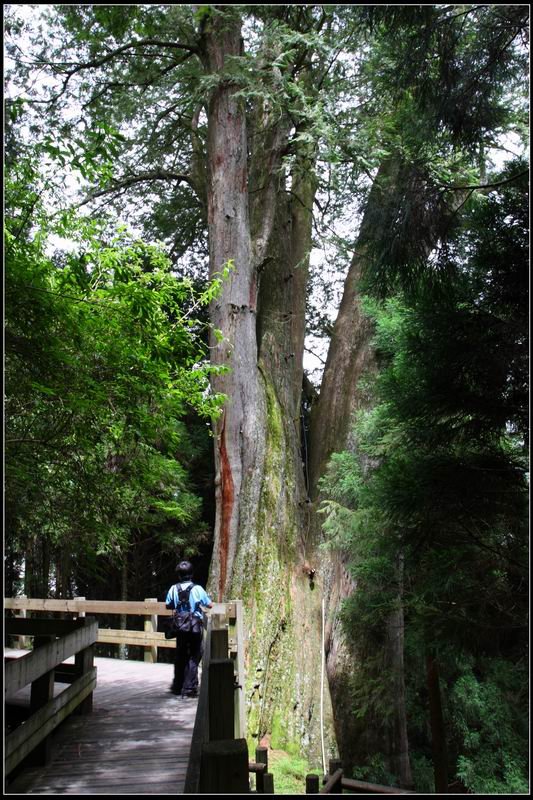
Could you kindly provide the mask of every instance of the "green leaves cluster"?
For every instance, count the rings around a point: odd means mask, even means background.
[[[71,553],[125,553],[132,537],[142,531],[158,537],[160,549],[173,553],[178,546],[195,548],[194,533],[203,530],[201,502],[188,475],[198,449],[186,420],[194,415],[207,422],[219,413],[223,399],[210,391],[206,326],[195,315],[219,291],[220,283],[197,293],[191,283],[177,280],[160,248],[129,239],[123,231],[106,243],[95,225],[65,213],[53,221],[41,205],[38,192],[24,188],[36,181],[32,163],[22,161],[10,175],[6,190],[9,206],[5,236],[6,248],[6,535],[20,560],[38,539],[59,550],[67,544]],[[77,245],[71,252],[51,251],[50,236],[57,231]]]

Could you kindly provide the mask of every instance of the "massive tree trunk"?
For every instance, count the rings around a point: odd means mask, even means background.
[[[234,268],[211,308],[211,321],[224,335],[223,341],[211,340],[213,364],[230,370],[213,377],[213,388],[229,397],[215,426],[216,497],[217,505],[214,545],[209,587],[216,599],[243,598],[247,625],[247,695],[249,706],[249,735],[257,740],[268,737],[273,746],[306,753],[316,767],[321,761],[320,735],[321,595],[312,589],[302,566],[306,554],[307,506],[299,437],[305,302],[314,182],[307,170],[295,178],[300,194],[290,198],[278,167],[288,127],[272,135],[266,108],[255,132],[256,148],[254,167],[248,176],[246,119],[243,100],[235,97],[236,87],[227,76],[228,59],[241,53],[240,26],[237,9],[218,9],[204,29],[205,67],[220,79],[210,98],[208,118],[208,213],[211,275],[231,261]],[[326,725],[331,730],[329,698],[325,697]],[[335,747],[326,731],[329,753]]]
[[[290,126],[287,120],[273,120],[266,101],[257,105],[249,144],[244,104],[229,73],[228,64],[241,53],[239,10],[217,7],[204,29],[204,61],[207,72],[218,77],[208,108],[208,214],[211,275],[231,262],[233,269],[211,309],[211,321],[225,338],[211,341],[213,363],[228,370],[213,377],[213,388],[229,397],[215,426],[216,522],[209,588],[217,599],[244,598],[248,631],[247,662],[250,737],[269,737],[273,746],[304,751],[317,767],[322,762],[321,727],[323,722],[328,756],[335,750],[329,689],[324,699],[325,721],[320,720],[321,616],[322,596],[328,605],[327,665],[336,711],[336,733],[344,750],[353,732],[353,715],[347,692],[351,655],[346,650],[336,614],[339,603],[353,588],[338,553],[319,564],[320,526],[316,513],[319,500],[316,485],[332,452],[345,449],[350,436],[350,423],[354,408],[368,403],[356,389],[361,374],[377,367],[370,343],[373,328],[361,309],[357,285],[365,257],[365,244],[356,251],[346,282],[311,431],[309,485],[304,474],[300,426],[306,299],[312,232],[312,208],[317,185],[313,173],[315,153],[311,145],[299,149],[289,191],[280,165]],[[397,171],[397,162],[391,157],[379,171],[367,204],[372,214]],[[393,730],[405,732],[403,707]],[[309,582],[309,569],[316,570],[316,582]],[[361,242],[369,224],[364,217]],[[406,739],[398,748],[407,754]]]
[[[394,208],[394,192],[401,179],[401,160],[393,154],[384,161],[373,183],[331,341],[319,399],[312,413],[308,483],[304,472],[300,434],[303,347],[313,203],[316,190],[313,168],[316,155],[312,145],[299,143],[293,164],[290,191],[281,165],[291,126],[290,119],[275,117],[266,99],[256,101],[249,132],[244,100],[239,95],[232,61],[242,54],[240,9],[215,6],[203,28],[202,51],[206,71],[217,79],[208,106],[207,186],[210,268],[212,277],[230,263],[232,270],[210,310],[212,325],[223,333],[222,341],[212,335],[212,363],[223,370],[213,377],[213,389],[228,396],[222,414],[214,425],[217,511],[209,588],[217,599],[244,598],[248,630],[247,661],[250,734],[254,737],[270,736],[274,745],[303,750],[318,764],[321,760],[320,733],[321,599],[326,596],[328,623],[326,643],[328,672],[335,709],[336,732],[343,751],[353,750],[354,717],[349,700],[349,678],[353,655],[347,651],[337,613],[339,604],[353,589],[340,552],[319,560],[320,529],[318,481],[332,452],[358,446],[351,434],[352,413],[370,402],[361,388],[360,378],[378,367],[371,340],[374,327],[362,309],[358,283],[368,257],[368,241],[382,208]],[[410,782],[404,705],[401,691],[391,724],[391,762],[397,763],[400,780]],[[403,637],[388,637],[385,658],[403,683]],[[329,693],[325,699],[328,752],[334,751]],[[309,569],[317,571],[314,585],[308,579]]]

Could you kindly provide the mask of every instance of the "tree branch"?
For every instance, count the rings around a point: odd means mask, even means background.
[[[199,49],[195,46],[180,43],[148,38],[126,44],[110,52],[98,59],[78,64],[70,70],[65,71],[66,76],[63,82],[63,85],[59,93],[46,102],[56,102],[66,91],[69,82],[72,76],[84,70],[98,68],[111,61],[126,51],[139,47],[150,46],[154,46],[171,49],[185,50],[188,54],[187,57],[194,54],[199,54]],[[41,62],[47,64],[53,68],[54,64],[47,62]],[[61,69],[56,70],[61,74]],[[65,66],[69,62],[65,62]]]
[[[161,180],[184,182],[190,185],[194,189],[193,181],[190,176],[165,170],[155,170],[153,171],[144,173],[128,177],[114,183],[112,186],[94,192],[73,207],[78,208],[102,196],[114,193],[128,188],[138,183]]]
[[[529,174],[529,169],[520,172],[510,177],[494,183],[472,185],[460,186],[445,185],[445,189],[452,191],[475,190],[489,189],[496,188],[514,181],[523,176]]]

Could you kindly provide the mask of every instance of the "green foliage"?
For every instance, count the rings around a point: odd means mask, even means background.
[[[524,165],[511,164],[500,180],[500,188],[473,208],[466,225],[449,244],[447,255],[452,278],[444,291],[423,285],[416,295],[365,304],[376,318],[376,346],[384,367],[374,386],[376,402],[372,409],[360,413],[354,430],[358,451],[333,455],[324,485],[324,532],[331,543],[347,552],[357,589],[345,604],[343,617],[346,635],[358,657],[352,688],[355,713],[365,721],[386,718],[394,703],[394,684],[383,671],[380,650],[384,647],[387,621],[401,597],[406,627],[405,653],[411,726],[422,782],[427,755],[426,722],[421,697],[425,692],[425,676],[420,661],[428,647],[438,653],[444,680],[449,749],[458,780],[475,792],[521,791],[525,785],[526,701],[522,694],[527,641],[527,358],[527,186],[523,180],[504,182]]]
[[[269,771],[271,771],[274,777],[274,784],[275,794],[286,795],[305,794],[305,781],[306,775],[312,771],[309,764],[306,760],[293,755],[288,755],[281,751],[271,751],[269,754]]]
[[[482,675],[472,669],[464,672],[453,685],[449,697],[453,734],[460,742],[460,754],[457,763],[457,775],[470,790],[477,794],[503,794],[528,793],[527,773],[528,761],[528,726],[526,717],[528,674],[527,666],[524,662],[515,664],[497,658],[485,665]]]
[[[365,766],[353,769],[353,779],[380,784],[386,786],[394,785],[395,781],[395,777],[387,767],[386,760],[382,755],[376,755],[371,758]]]
[[[435,793],[433,766],[430,758],[423,754],[415,751],[410,753],[410,759],[414,785],[417,787],[417,791],[422,794],[431,794]]]
[[[9,203],[6,234],[6,511],[7,537],[20,556],[40,538],[59,552],[67,541],[72,553],[120,554],[127,551],[135,531],[153,532],[164,551],[175,552],[177,547],[194,546],[194,537],[202,528],[200,499],[195,493],[188,474],[195,447],[184,420],[192,412],[207,421],[218,413],[223,399],[210,393],[205,326],[190,313],[206,305],[219,291],[220,281],[197,296],[190,283],[175,279],[168,260],[158,247],[127,239],[122,232],[106,245],[92,226],[65,214],[53,224],[32,187],[34,168],[31,162],[18,160],[14,174],[9,173],[6,193]],[[77,241],[77,251],[50,257],[47,250],[48,237],[57,230]]]
[[[363,67],[363,73],[382,111],[373,115],[371,123],[372,134],[395,168],[379,178],[383,199],[374,208],[363,235],[372,256],[365,271],[367,288],[382,296],[398,289],[415,291],[422,280],[445,285],[449,277],[442,262],[427,259],[437,242],[452,235],[459,219],[455,209],[463,206],[470,194],[457,188],[482,184],[484,148],[491,139],[488,132],[507,129],[520,119],[525,109],[521,88],[527,81],[527,38],[528,10],[518,6],[503,14],[496,6],[470,6],[459,12],[454,6],[435,5],[423,7],[373,7],[361,10],[363,19],[369,26],[370,55]]]

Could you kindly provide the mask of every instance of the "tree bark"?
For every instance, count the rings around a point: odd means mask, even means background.
[[[239,14],[235,8],[217,7],[204,29],[204,59],[207,70],[220,78],[210,97],[208,113],[208,214],[211,275],[231,260],[235,266],[210,310],[213,326],[223,332],[224,340],[211,340],[213,364],[230,370],[213,376],[213,389],[228,396],[222,415],[214,424],[217,506],[213,555],[208,586],[217,599],[243,598],[248,636],[246,646],[248,721],[250,736],[258,741],[266,736],[277,748],[303,751],[317,767],[321,762],[320,733],[321,595],[311,589],[308,576],[302,569],[308,518],[300,442],[300,405],[306,286],[311,235],[311,211],[315,188],[313,175],[307,168],[294,178],[300,196],[290,197],[279,165],[289,125],[272,134],[267,107],[260,110],[254,130],[255,159],[249,176],[247,162],[247,129],[244,102],[235,96],[237,88],[227,76],[228,62],[241,51]],[[326,725],[331,732],[331,707],[326,696]],[[327,731],[328,753],[333,754],[334,742]]]
[[[391,729],[390,744],[390,758],[401,787],[410,789],[414,787],[409,756],[405,688],[404,651],[404,630],[403,583],[403,557],[400,553],[396,566],[398,589],[397,606],[387,619],[386,642],[386,656],[392,680],[393,700],[395,707]]]
[[[210,316],[213,327],[223,333],[223,341],[211,337],[212,363],[226,371],[213,377],[213,389],[228,396],[223,413],[214,425],[217,511],[210,585],[219,601],[231,591],[233,564],[239,542],[239,530],[245,527],[251,530],[255,528],[265,450],[264,437],[266,407],[263,387],[257,366],[256,317],[257,292],[252,259],[248,198],[247,141],[245,109],[242,99],[235,98],[236,88],[226,75],[229,60],[241,53],[240,19],[233,8],[226,13],[216,6],[216,12],[205,29],[205,52],[207,69],[220,79],[210,98],[208,113],[208,213],[210,269],[212,277],[230,262],[235,266],[219,297],[211,305]]]
[[[319,400],[314,404],[311,416],[311,439],[310,482],[312,499],[316,500],[318,496],[318,481],[324,472],[331,454],[347,447],[351,442],[351,430],[354,412],[358,409],[368,407],[371,399],[360,386],[360,378],[366,374],[375,374],[378,368],[375,352],[371,345],[374,328],[373,323],[362,308],[359,284],[368,259],[365,241],[370,232],[369,227],[387,193],[393,190],[393,180],[399,168],[396,158],[390,157],[380,166],[369,195],[353,257],[345,281],[341,302],[333,330],[320,389]]]

